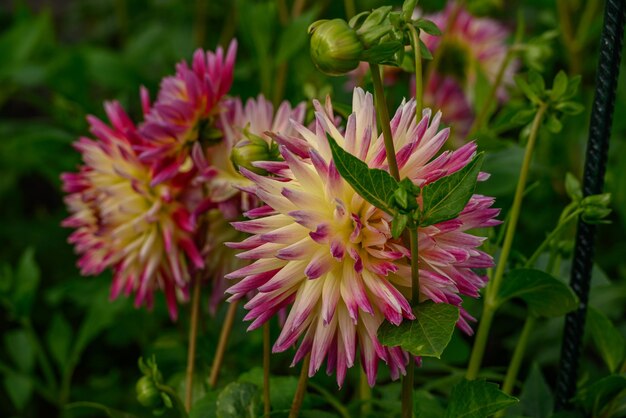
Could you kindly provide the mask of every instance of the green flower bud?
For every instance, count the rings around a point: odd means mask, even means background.
[[[315,21],[309,28],[309,34],[311,34],[311,58],[317,68],[326,74],[331,75],[342,75],[357,68],[364,48],[355,31],[342,19]]]
[[[163,400],[161,394],[154,381],[152,377],[144,376],[138,380],[136,385],[137,399],[140,404],[146,407],[153,408],[158,408],[163,406]]]
[[[253,163],[259,161],[270,161],[277,160],[279,154],[278,149],[275,143],[267,141],[260,137],[250,133],[246,130],[243,132],[245,137],[234,146],[231,152],[230,158],[236,169],[243,167],[255,173],[262,175],[267,175],[266,170],[254,166]]]

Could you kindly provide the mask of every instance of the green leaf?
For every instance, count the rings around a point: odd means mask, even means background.
[[[285,410],[289,410],[298,385],[298,379],[293,376],[270,376],[270,402],[273,410],[278,411]],[[246,382],[254,384],[261,390],[263,387],[263,369],[259,367],[256,367],[240,375],[238,379],[239,382]]]
[[[542,103],[540,97],[531,87],[521,74],[514,75],[514,79],[518,87],[522,92],[532,103],[538,104]]]
[[[532,70],[528,74],[528,81],[529,85],[533,92],[540,96],[543,96],[545,89],[545,83],[543,78],[540,73]]]
[[[565,72],[562,70],[557,73],[554,79],[552,89],[550,93],[550,98],[554,101],[556,101],[562,97],[565,93],[567,89],[568,85],[568,78]]]
[[[438,399],[426,390],[417,390],[414,392],[413,407],[413,414],[414,418],[444,418],[445,410]]]
[[[73,339],[73,334],[72,329],[61,313],[56,313],[53,318],[47,332],[46,338],[49,349],[52,356],[59,366],[59,370],[64,371],[69,359],[71,343]]]
[[[427,301],[418,305],[413,309],[416,319],[411,321],[405,320],[398,326],[385,321],[378,330],[378,338],[383,345],[390,346],[399,346],[416,356],[434,357],[439,358],[450,341],[454,328],[459,317],[459,311],[457,307],[452,305]]]
[[[440,29],[433,21],[426,19],[419,19],[413,24],[416,28],[421,30],[428,34],[435,36],[441,36],[442,34]]]
[[[555,133],[555,134],[561,132],[563,126],[562,125],[561,121],[557,118],[555,114],[551,114],[546,120],[546,126],[550,132]]]
[[[394,211],[389,204],[390,198],[399,186],[398,182],[386,171],[379,169],[370,169],[367,164],[343,149],[336,142],[330,135],[327,135],[334,162],[338,171],[344,179],[353,187],[355,191],[367,201],[378,208],[383,210],[388,213],[393,215]]]
[[[568,195],[572,201],[577,202],[582,201],[583,195],[581,185],[579,180],[571,173],[567,171],[565,179],[565,188]]]
[[[555,107],[555,109],[567,115],[576,115],[581,113],[586,109],[583,105],[577,102],[571,101],[566,101],[558,103]]]
[[[392,222],[392,226],[391,230],[392,236],[395,240],[401,236],[405,229],[409,219],[409,215],[399,213],[394,216]]]
[[[499,294],[500,304],[511,298],[520,298],[526,302],[530,313],[535,316],[552,317],[562,316],[578,307],[578,299],[570,287],[547,273],[540,270],[532,269],[514,269],[508,273],[501,287]]]
[[[35,348],[30,337],[26,331],[22,329],[6,332],[4,339],[5,348],[10,357],[19,370],[26,373],[30,372],[33,368],[35,360]]]
[[[624,338],[620,332],[605,315],[593,307],[589,307],[587,314],[587,325],[593,342],[606,364],[611,373],[615,373],[624,359],[626,343]]]
[[[393,60],[394,55],[403,47],[402,43],[398,41],[386,41],[375,45],[368,49],[364,51],[361,57],[363,60],[371,63],[397,65]]]
[[[546,382],[538,365],[534,362],[524,384],[520,396],[520,403],[511,409],[511,413],[515,412],[519,409],[521,414],[536,418],[549,418],[553,409],[553,398],[550,388]]]
[[[534,117],[537,112],[537,110],[533,108],[531,109],[527,109],[521,110],[515,114],[511,120],[511,123],[515,125],[524,125],[530,122]]]
[[[563,99],[569,99],[576,95],[577,92],[582,79],[580,75],[576,75],[568,80],[568,84],[567,89],[565,93],[562,98]]]
[[[259,390],[255,384],[244,382],[232,382],[224,388],[217,398],[217,403],[216,416],[219,418],[254,418],[258,416],[257,409],[260,404],[258,400]]]
[[[420,220],[420,226],[426,226],[449,220],[455,218],[463,210],[473,194],[476,186],[477,179],[483,159],[483,153],[479,153],[466,167],[450,175],[440,179],[423,187],[422,191],[423,203],[423,208]]]
[[[217,400],[218,396],[216,392],[210,391],[203,397],[194,403],[189,413],[189,418],[216,418]]]
[[[432,60],[433,56],[429,49],[424,42],[420,39],[419,43],[421,56],[423,60]]]
[[[279,63],[286,62],[300,51],[304,49],[309,39],[307,29],[312,22],[318,10],[309,10],[304,14],[292,20],[284,29],[281,33],[278,42],[278,46],[276,56],[276,62]]]
[[[586,386],[579,390],[577,395],[574,399],[574,403],[581,406],[591,416],[601,416],[603,409],[615,398],[626,389],[626,376],[622,375],[611,375],[594,382]]]
[[[402,9],[402,17],[405,21],[409,21],[411,18],[415,8],[417,5],[418,1],[416,0],[406,0],[403,2]]]
[[[485,418],[519,401],[517,399],[500,391],[496,384],[486,382],[485,380],[463,380],[453,387],[445,418]]]
[[[13,372],[8,372],[4,378],[4,385],[8,395],[16,409],[20,411],[24,409],[31,397],[33,390],[33,382],[30,377],[22,374],[18,374]]]
[[[34,258],[34,251],[31,247],[24,252],[18,264],[15,276],[13,298],[15,313],[18,317],[28,317],[35,299],[36,293],[40,278],[40,272],[38,267]]]

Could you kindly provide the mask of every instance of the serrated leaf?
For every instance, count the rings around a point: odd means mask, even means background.
[[[17,267],[15,276],[13,296],[12,295],[15,310],[15,314],[19,317],[25,317],[29,316],[32,306],[34,302],[38,285],[40,278],[40,272],[38,267],[34,258],[34,251],[32,248],[25,251],[20,259]]]
[[[328,140],[332,153],[334,162],[338,171],[344,179],[353,187],[355,191],[367,201],[376,207],[383,210],[388,213],[393,215],[394,211],[389,205],[390,198],[399,186],[399,183],[386,171],[379,169],[372,169],[368,167],[366,163],[360,160],[339,146],[333,138],[328,135]]]
[[[620,332],[605,315],[593,307],[589,307],[587,314],[587,323],[588,329],[591,335],[591,339],[602,357],[611,373],[615,373],[624,359],[626,348],[626,341]]]
[[[483,153],[480,153],[467,165],[462,169],[450,175],[440,179],[423,187],[422,191],[423,205],[422,213],[420,219],[420,226],[426,226],[449,220],[455,218],[463,210],[473,194],[476,186],[477,179],[483,159]]]
[[[611,375],[587,385],[578,391],[578,393],[574,399],[574,403],[579,405],[591,416],[601,416],[602,410],[617,396],[626,389],[626,376],[622,375]]]
[[[434,357],[439,358],[450,341],[454,329],[459,317],[459,311],[457,307],[452,305],[435,303],[431,301],[427,301],[416,306],[413,310],[416,319],[411,321],[405,320],[398,326],[385,321],[378,330],[378,338],[383,345],[390,346],[399,346],[416,356]]]
[[[258,397],[259,393],[259,388],[254,384],[246,382],[232,382],[221,391],[217,398],[217,403],[216,414],[217,418],[254,418],[258,415],[256,411],[259,405]]]
[[[554,79],[552,88],[550,94],[550,98],[555,101],[561,98],[565,93],[567,89],[568,85],[568,78],[565,72],[562,70],[557,73]]]
[[[519,401],[515,398],[506,394],[500,390],[496,384],[486,382],[485,380],[461,380],[452,390],[450,398],[450,402],[446,411],[445,418],[485,418]]]
[[[500,289],[499,296],[500,303],[512,298],[520,298],[526,302],[529,312],[535,316],[552,317],[560,316],[572,311],[578,307],[578,299],[570,287],[547,273],[540,270],[532,269],[514,269],[508,273]]]

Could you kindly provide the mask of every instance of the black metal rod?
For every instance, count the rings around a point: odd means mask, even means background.
[[[604,23],[600,41],[599,58],[596,79],[596,87],[591,116],[583,182],[583,192],[585,196],[602,193],[606,168],[608,150],[623,40],[623,36],[626,19],[626,0],[607,0],[605,4]],[[579,298],[580,302],[578,310],[566,315],[556,390],[556,410],[566,409],[576,390],[577,374],[588,301],[590,279],[594,253],[595,226],[579,220],[570,281],[570,285]]]

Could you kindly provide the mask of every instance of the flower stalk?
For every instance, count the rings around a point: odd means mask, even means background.
[[[229,306],[221,331],[215,355],[211,369],[209,380],[209,384],[211,388],[216,387],[225,352],[230,334],[237,311],[238,301],[233,301]]]
[[[416,29],[412,24],[406,25],[411,35],[411,43],[414,53],[415,75],[415,88],[416,112],[416,120],[419,124],[423,107],[423,83],[422,66],[421,53],[419,39],[419,35]]]
[[[263,381],[264,383],[263,388],[264,410],[264,417],[267,418],[270,416],[271,405],[270,398],[270,361],[271,347],[270,340],[270,324],[268,320],[263,326],[263,363],[264,377]]]
[[[392,135],[390,125],[390,119],[385,98],[381,75],[379,64],[369,63],[375,91],[375,99],[376,113],[377,113],[383,134],[387,160],[390,174],[397,180],[399,181],[400,179]]]
[[[467,379],[472,380],[477,377],[482,361],[490,328],[497,306],[497,295],[501,284],[508,259],[512,246],[519,217],[531,160],[540,127],[548,107],[547,103],[541,103],[532,123],[530,135],[528,140],[512,206],[510,212],[510,216],[502,248],[493,279],[486,288],[486,296],[480,321],[466,375]]]
[[[191,408],[193,392],[193,379],[195,364],[196,346],[200,304],[200,296],[201,290],[200,275],[198,274],[195,278],[193,286],[193,291],[191,307],[191,315],[189,332],[186,376],[185,409],[188,413]]]
[[[288,418],[297,418],[299,415],[307,385],[308,377],[308,372],[310,360],[310,354],[307,354],[303,361],[301,370],[296,391],[289,414]]]

